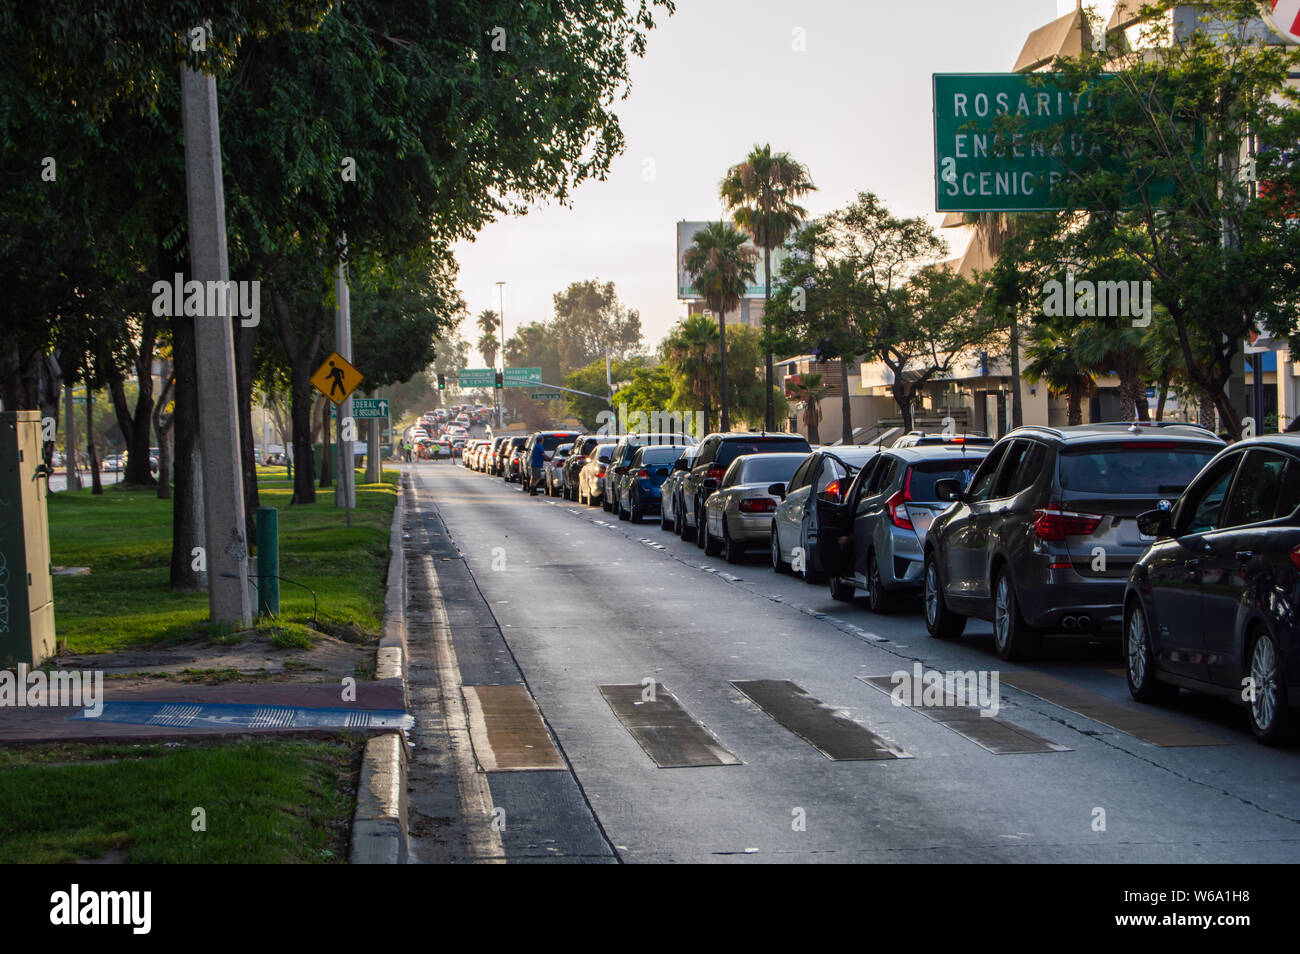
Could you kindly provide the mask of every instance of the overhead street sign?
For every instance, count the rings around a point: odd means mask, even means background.
[[[335,352],[329,355],[326,360],[312,376],[310,380],[314,387],[328,398],[336,405],[341,404],[353,392],[363,379],[363,375],[340,355]]]
[[[458,371],[458,378],[459,386],[463,388],[493,388],[495,384],[495,369],[487,368],[482,369],[476,368],[465,368]]]
[[[544,401],[557,400],[561,399],[562,395],[556,392],[541,392],[529,394],[533,400]]]
[[[1099,143],[1083,143],[1077,136],[1048,148],[1032,143],[1030,134],[1047,130],[1091,107],[1091,97],[1081,97],[1053,84],[1051,74],[996,73],[992,74],[933,74],[936,211],[1049,211],[1065,207],[1051,193],[1070,168],[1097,161],[1107,153]],[[999,119],[1004,124],[1015,122],[1015,130],[994,131]]]
[[[388,399],[353,398],[352,407],[353,417],[357,419],[377,419],[389,417],[389,403]]]
[[[540,367],[529,367],[527,368],[505,368],[503,383],[505,387],[526,387],[542,384],[542,375]]]

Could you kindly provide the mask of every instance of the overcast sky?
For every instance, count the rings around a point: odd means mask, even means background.
[[[621,300],[639,311],[648,348],[655,346],[684,311],[675,294],[675,222],[720,217],[718,183],[728,166],[742,159],[755,143],[769,143],[806,164],[818,189],[805,204],[814,216],[849,203],[859,191],[875,191],[897,215],[927,215],[936,224],[932,162],[931,74],[935,72],[997,72],[1011,69],[1028,33],[1074,7],[1074,0],[678,0],[677,12],[651,32],[645,58],[633,61],[631,96],[617,108],[628,149],[614,161],[607,181],[586,183],[575,192],[568,208],[553,204],[489,225],[474,242],[457,245],[461,288],[472,315],[498,305],[496,282],[503,281],[507,336],[521,324],[553,315],[552,295],[574,281],[592,278],[615,282]],[[461,328],[472,345],[479,335],[470,319]],[[805,51],[793,50],[796,28],[802,31]],[[1108,15],[1112,1],[1097,4]]]

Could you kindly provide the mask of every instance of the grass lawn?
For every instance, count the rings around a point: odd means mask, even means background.
[[[300,863],[345,861],[363,740],[355,735],[324,741],[261,740],[236,743],[167,745],[46,745],[0,750],[0,863],[62,863],[97,858],[138,863]],[[195,808],[204,809],[206,831],[194,831]]]
[[[87,491],[53,493],[48,498],[52,562],[56,566],[89,566],[90,575],[54,577],[55,622],[60,649],[75,652],[102,652],[184,638],[198,633],[209,612],[207,592],[177,593],[169,590],[172,500],[158,500],[154,491],[108,485],[99,497]],[[337,635],[379,634],[391,522],[396,500],[397,472],[383,471],[381,484],[364,484],[359,470],[351,529],[346,527],[343,509],[334,507],[332,489],[319,490],[316,504],[289,506],[292,489],[282,468],[258,468],[260,504],[279,510],[281,618],[293,624],[311,624],[313,608],[312,593],[287,581],[302,583],[317,593],[319,630]],[[286,627],[301,638],[302,628]]]

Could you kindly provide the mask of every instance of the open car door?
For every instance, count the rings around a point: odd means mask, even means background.
[[[823,491],[814,498],[813,503],[817,535],[817,567],[822,576],[837,577],[851,575],[854,565],[852,545],[852,508],[861,474],[858,468],[831,454],[826,457],[835,461],[846,473],[837,482],[844,492],[832,494]],[[848,543],[841,543],[842,538],[848,538]]]

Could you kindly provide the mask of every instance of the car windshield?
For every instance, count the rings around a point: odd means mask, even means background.
[[[794,472],[802,462],[803,458],[769,457],[758,457],[744,462],[740,478],[741,482],[766,484],[777,483],[788,483]]]
[[[802,438],[758,438],[750,440],[724,441],[719,448],[714,466],[728,466],[737,457],[748,454],[785,453],[799,452],[808,453],[811,449],[806,440]]]
[[[1215,447],[1180,446],[1163,443],[1126,442],[1122,444],[1083,447],[1076,450],[1066,450],[1061,454],[1058,467],[1059,482],[1063,490],[1079,492],[1131,496],[1152,496],[1181,493],[1219,449]]]

